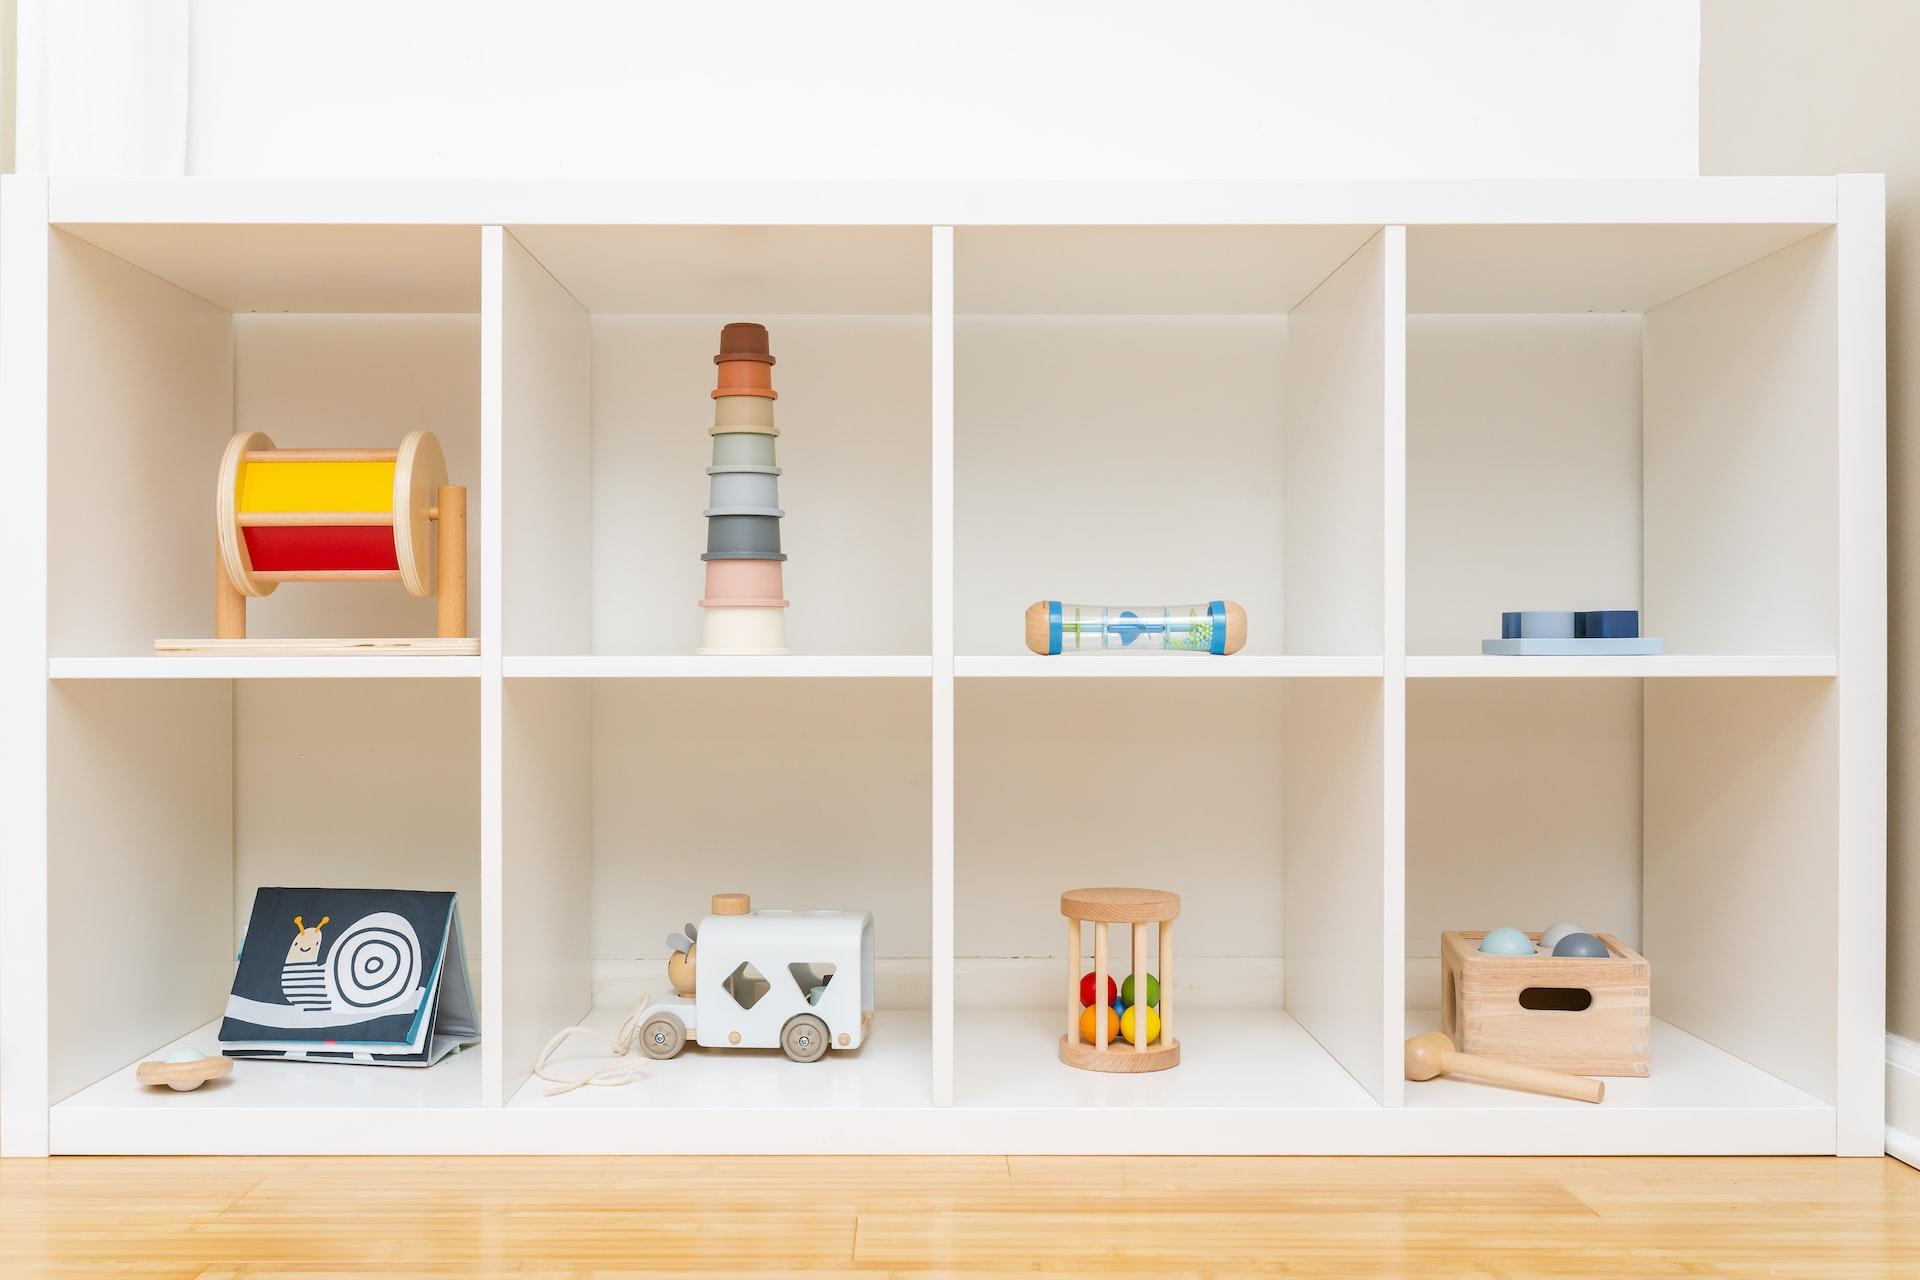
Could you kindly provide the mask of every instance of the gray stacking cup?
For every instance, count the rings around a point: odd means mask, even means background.
[[[741,508],[774,509],[778,507],[778,466],[712,466],[706,470],[710,478],[710,507],[715,508]]]
[[[717,466],[730,466],[743,465],[772,467],[775,463],[775,436],[748,432],[712,434],[713,448],[713,463]]]
[[[781,549],[779,525],[783,513],[776,509],[735,508],[710,508],[704,513],[708,518],[708,554],[778,553]]]

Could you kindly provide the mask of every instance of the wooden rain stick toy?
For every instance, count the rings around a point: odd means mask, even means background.
[[[466,487],[448,484],[444,453],[432,432],[407,433],[396,449],[280,449],[262,432],[239,433],[230,440],[221,462],[215,496],[217,545],[215,640],[158,640],[157,654],[475,654],[478,643],[466,636]],[[282,582],[397,581],[413,597],[437,596],[437,638],[248,640],[247,599],[271,595]]]
[[[1188,605],[1086,605],[1047,600],[1032,604],[1025,613],[1025,640],[1030,650],[1041,655],[1167,651],[1222,655],[1236,653],[1246,643],[1247,623],[1245,609],[1228,599]]]
[[[1408,1080],[1425,1081],[1444,1073],[1466,1076],[1491,1084],[1596,1104],[1604,1100],[1605,1082],[1583,1077],[1458,1053],[1447,1036],[1437,1031],[1410,1038],[1404,1048],[1404,1073]]]

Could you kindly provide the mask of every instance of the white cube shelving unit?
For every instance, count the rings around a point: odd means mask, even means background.
[[[0,531],[16,617],[5,633],[8,769],[0,800],[0,1146],[7,1152],[891,1151],[1585,1153],[1879,1152],[1882,1142],[1885,664],[1883,184],[1872,177],[1684,181],[931,185],[6,179],[0,186]],[[152,639],[210,631],[213,540],[206,497],[226,437],[253,428],[303,446],[383,445],[420,426],[441,435],[454,481],[472,485],[474,658],[154,658]],[[253,889],[281,882],[456,888],[483,1001],[483,1046],[424,1072],[260,1063],[193,1095],[140,1090],[132,1066],[181,1039],[210,1045]],[[736,888],[765,905],[871,908],[877,917],[879,1013],[867,1048],[808,1067],[765,1055],[691,1051],[627,1085],[549,1097],[528,1068],[548,1035],[583,1018],[609,1029],[664,976],[661,936]],[[1620,935],[1653,964],[1652,1077],[1613,1083],[1599,1108],[1400,1074],[1400,1041],[1435,1020],[1439,931],[1564,919]],[[695,658],[712,343],[724,321],[766,321],[778,364],[791,657]],[[1146,1077],[1088,1075],[1058,1063],[1059,892],[1086,883],[1146,884],[1182,893],[1181,1066]],[[1020,648],[1022,608],[1043,595],[1081,600],[1236,598],[1250,611],[1251,642],[1234,658],[1037,659]],[[1667,652],[1634,659],[1487,659],[1477,644],[1513,608],[1638,607]],[[295,587],[253,608],[256,635],[429,634],[432,606],[387,588]]]

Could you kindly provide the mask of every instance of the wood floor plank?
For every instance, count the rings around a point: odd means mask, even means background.
[[[1455,1159],[682,1157],[654,1158],[77,1159],[0,1161],[0,1276],[120,1275],[207,1280],[248,1276],[525,1277],[936,1276],[973,1280],[1010,1273],[1137,1276],[1417,1276],[1424,1280],[1627,1280],[1632,1277],[1795,1277],[1810,1280],[1920,1276],[1920,1172],[1886,1159]]]

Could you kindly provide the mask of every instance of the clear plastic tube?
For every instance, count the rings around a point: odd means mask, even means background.
[[[1219,654],[1233,653],[1244,642],[1245,616],[1239,606],[1229,601],[1217,600],[1202,603],[1175,605],[1091,605],[1052,601],[1038,602],[1027,611],[1028,647],[1042,654],[1116,654],[1166,651]]]

